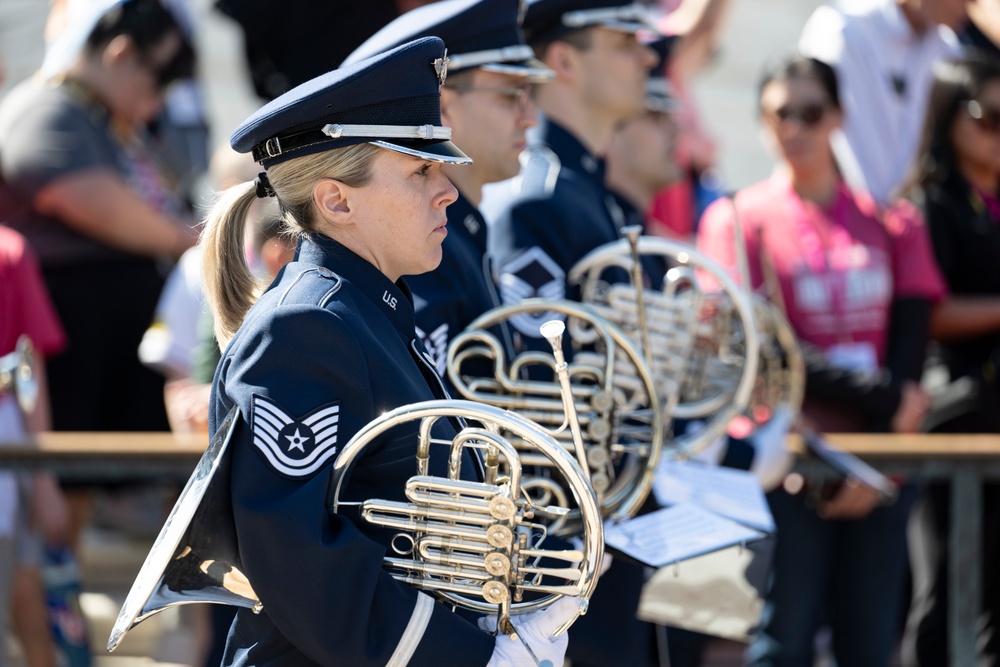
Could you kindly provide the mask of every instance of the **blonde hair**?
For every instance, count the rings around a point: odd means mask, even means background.
[[[219,193],[207,217],[201,237],[203,248],[202,276],[206,299],[214,317],[215,335],[223,349],[242,323],[248,311],[266,286],[252,274],[245,258],[244,243],[247,214],[257,198],[255,183],[246,182]],[[353,187],[365,186],[371,178],[374,159],[382,149],[368,142],[291,159],[268,168],[267,175],[278,201],[282,219],[288,228],[297,233],[305,231],[315,232],[318,220],[313,201],[313,190],[319,179],[332,178]]]

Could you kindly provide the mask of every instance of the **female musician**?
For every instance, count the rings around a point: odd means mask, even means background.
[[[759,103],[764,135],[779,157],[779,170],[770,179],[737,192],[734,202],[750,257],[752,288],[762,285],[764,266],[772,267],[790,323],[802,343],[807,361],[805,416],[827,431],[917,431],[927,407],[927,398],[915,383],[921,372],[931,304],[944,290],[918,212],[906,203],[881,213],[866,194],[851,192],[840,179],[828,141],[843,119],[834,70],[817,60],[794,55],[766,70],[760,90]],[[832,623],[837,663],[842,665],[883,667],[889,662],[898,629],[897,609],[904,582],[907,493],[892,507],[877,507],[875,494],[849,478],[843,485],[796,494],[779,488],[768,497],[779,530],[773,572],[759,635],[748,651],[750,665],[812,665],[814,633],[827,621]],[[699,233],[699,245],[724,264],[734,267],[733,203],[720,200],[706,211]]]
[[[206,291],[225,350],[214,379],[210,426],[213,433],[234,404],[240,412],[232,443],[232,504],[243,567],[264,608],[259,614],[241,608],[230,631],[224,662],[228,665],[509,665],[534,663],[520,643],[502,635],[496,639],[426,595],[395,581],[381,568],[389,537],[330,511],[328,480],[337,451],[363,426],[386,411],[413,402],[446,396],[414,332],[413,304],[402,276],[433,270],[440,261],[448,205],[456,199],[456,190],[442,173],[442,164],[469,163],[440,124],[439,90],[447,67],[442,40],[431,36],[313,79],[264,106],[234,132],[231,142],[236,151],[251,152],[266,170],[255,181],[226,191],[211,214],[204,233]],[[243,218],[256,196],[276,196],[286,223],[300,234],[296,258],[255,301],[255,285],[243,258]],[[356,466],[349,487],[351,497],[402,500],[404,485],[415,469],[416,425],[390,430]],[[549,637],[576,601],[567,598],[520,621],[517,627],[539,657],[561,665],[566,639]],[[475,477],[478,462],[466,452],[462,475]],[[430,475],[446,476],[432,458]]]

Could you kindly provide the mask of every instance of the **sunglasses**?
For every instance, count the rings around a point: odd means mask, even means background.
[[[774,125],[791,121],[795,121],[807,128],[812,128],[818,125],[824,118],[828,109],[828,105],[824,103],[810,103],[799,106],[785,105],[773,111],[765,112],[764,116],[767,121]]]
[[[965,105],[965,109],[969,116],[981,129],[994,134],[1000,133],[1000,109],[984,105],[976,100],[970,100]]]
[[[187,41],[183,41],[177,51],[165,62],[157,63],[146,53],[140,54],[139,61],[155,78],[157,90],[163,91],[176,80],[194,75],[194,53],[193,48]]]

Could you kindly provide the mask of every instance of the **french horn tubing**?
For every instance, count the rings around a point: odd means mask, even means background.
[[[514,634],[510,614],[547,607],[562,596],[580,596],[582,614],[595,588],[603,555],[603,527],[599,505],[583,471],[570,454],[538,426],[523,417],[495,407],[467,401],[447,400],[418,403],[397,408],[374,420],[355,435],[338,456],[332,473],[333,512],[342,513],[354,506],[366,522],[396,531],[390,546],[394,554],[384,558],[384,567],[395,579],[432,594],[445,603],[487,614],[498,613],[498,627],[504,634]],[[368,446],[387,430],[411,421],[420,421],[415,474],[405,486],[406,502],[377,499],[354,501],[346,499],[345,487],[351,471]],[[568,494],[563,505],[541,506],[534,504],[523,487],[521,454],[510,442],[511,437],[530,444],[566,480]],[[573,509],[579,510],[583,528],[577,548],[545,547],[549,523]],[[487,474],[481,483],[460,479],[463,449],[470,447],[481,454]],[[435,439],[431,433],[436,420],[457,417],[468,423],[453,440]],[[447,478],[428,475],[430,457],[439,450],[448,460]]]
[[[743,413],[750,400],[758,368],[760,344],[750,297],[716,262],[686,243],[641,235],[641,227],[633,226],[622,230],[627,237],[599,247],[580,260],[569,272],[568,282],[579,287],[582,301],[622,328],[642,350],[656,380],[657,390],[666,396],[676,395],[671,418],[702,421],[704,426],[696,432],[676,435],[668,447],[672,455],[685,456],[699,451],[724,433],[731,419]],[[662,277],[662,288],[655,290],[647,287],[642,259],[650,256],[669,268]],[[714,284],[711,289],[705,285],[706,274]],[[627,282],[615,277],[627,275]]]
[[[450,343],[446,364],[449,380],[463,398],[513,411],[543,426],[581,465],[595,491],[604,516],[615,521],[634,515],[647,497],[659,459],[667,423],[654,380],[639,351],[622,330],[586,306],[575,302],[529,299],[513,305],[496,308],[480,316]],[[494,332],[499,324],[525,315],[565,317],[572,349],[571,361],[564,360],[561,346],[550,337],[553,353],[532,349],[519,350],[512,358]],[[513,439],[526,472],[522,484],[539,505],[566,497],[565,481],[552,471],[552,464],[529,444]],[[551,526],[550,531],[559,535],[572,535],[581,529],[581,515],[575,509]],[[564,426],[567,420],[573,425],[572,412],[580,425],[567,433]]]

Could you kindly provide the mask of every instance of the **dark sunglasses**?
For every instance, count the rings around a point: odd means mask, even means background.
[[[991,133],[996,133],[1000,132],[1000,110],[983,104],[975,100],[971,100],[965,103],[965,109],[969,116],[980,128]]]
[[[793,120],[801,123],[804,127],[811,128],[816,126],[823,120],[828,108],[828,104],[814,103],[810,103],[799,106],[785,105],[771,112],[765,113],[765,117],[773,124],[785,123]]]
[[[152,73],[156,81],[157,90],[164,90],[176,80],[193,76],[194,72],[194,62],[195,58],[193,48],[185,39],[176,53],[167,61],[163,63],[155,63],[145,54],[140,57],[140,61],[145,68]]]

